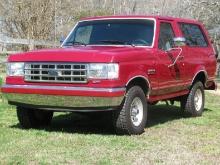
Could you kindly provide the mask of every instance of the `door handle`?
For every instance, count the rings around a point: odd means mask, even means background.
[[[172,64],[168,65],[168,69],[169,68],[175,65],[178,60],[179,60],[180,56],[182,56],[183,59],[183,55],[180,54],[182,54],[182,48],[178,47],[179,48],[172,48],[169,50],[167,51],[176,50],[180,50],[180,51],[176,58]]]

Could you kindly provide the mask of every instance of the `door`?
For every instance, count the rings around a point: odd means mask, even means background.
[[[159,87],[157,93],[159,95],[160,95],[177,92],[182,90],[186,88],[183,84],[185,68],[184,67],[184,57],[182,53],[182,48],[174,48],[174,44],[173,40],[175,36],[175,31],[174,33],[172,22],[160,22],[160,29],[158,45],[158,72],[159,70],[158,79],[158,83]],[[181,56],[178,58],[176,57]]]

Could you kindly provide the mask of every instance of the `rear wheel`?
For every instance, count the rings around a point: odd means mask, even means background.
[[[23,128],[27,129],[32,128],[36,128],[41,126],[45,126],[49,125],[52,119],[53,115],[53,111],[48,111],[33,109],[21,107],[17,107],[17,116],[20,124]]]
[[[146,126],[147,116],[147,103],[144,92],[143,91],[139,86],[134,86],[130,88],[127,93],[123,104],[121,109],[117,111],[114,111],[113,116],[114,127],[115,127],[117,133],[120,134],[130,134],[128,135],[135,134],[140,134],[144,132],[145,124]]]
[[[190,91],[189,95],[185,96],[181,101],[181,109],[188,113],[191,116],[195,117],[197,116],[201,116],[204,110],[205,95],[204,94],[204,87],[202,83],[203,82],[197,81],[199,82],[194,83]]]

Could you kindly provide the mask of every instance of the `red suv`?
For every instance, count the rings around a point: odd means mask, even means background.
[[[16,105],[18,119],[22,127],[27,128],[31,128],[49,124],[55,111],[71,111],[84,112],[111,111],[112,121],[118,134],[139,134],[143,132],[146,125],[148,104],[154,104],[159,101],[181,101],[181,109],[193,116],[201,116],[203,111],[205,99],[204,90],[212,90],[216,89],[215,77],[216,65],[216,61],[215,52],[206,30],[202,24],[194,20],[176,18],[153,16],[112,16],[108,17],[98,17],[82,19],[76,25],[65,40],[59,49],[40,50],[12,55],[8,58],[6,84],[2,86],[2,91],[8,100],[9,104]]]

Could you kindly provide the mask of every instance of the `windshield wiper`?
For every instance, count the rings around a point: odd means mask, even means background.
[[[104,43],[117,44],[126,45],[130,45],[134,47],[135,45],[128,43],[124,41],[116,40],[101,40],[97,42],[100,42]]]
[[[66,42],[66,44],[77,45],[82,45],[86,46],[88,45],[82,42],[75,41],[73,42]]]

